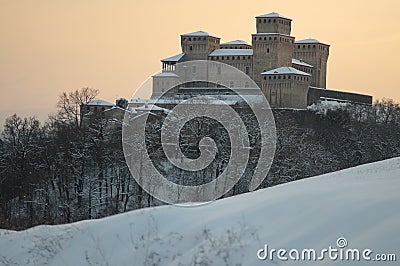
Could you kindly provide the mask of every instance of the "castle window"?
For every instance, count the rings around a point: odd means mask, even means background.
[[[311,45],[308,45],[308,48],[311,48]]]
[[[242,60],[245,60],[245,56],[244,57],[243,55]]]
[[[276,79],[276,76],[274,76],[274,79]]]
[[[191,38],[187,39],[190,41],[191,41]]]
[[[291,79],[291,76],[288,76],[288,79]]]
[[[189,49],[191,52],[193,50],[193,46],[190,46]]]
[[[278,79],[281,79],[281,76],[278,76]]]
[[[266,19],[264,19],[264,23],[266,23]]]
[[[270,75],[269,77],[270,81],[272,78]]]
[[[313,48],[316,48],[316,45],[313,45]]]
[[[267,40],[267,37],[264,37],[264,40]]]
[[[269,37],[269,40],[272,40],[272,37]]]
[[[266,80],[266,76],[264,76],[264,80]]]
[[[193,41],[196,41],[196,38],[194,36]]]
[[[268,22],[271,23],[271,19],[269,19]]]
[[[307,46],[303,45],[303,49],[307,48],[305,47]]]
[[[245,72],[248,76],[250,73],[250,67],[247,66],[245,69]]]
[[[276,23],[276,19],[274,19],[273,22]]]
[[[259,37],[259,40],[262,40],[262,37]]]
[[[248,59],[251,59],[251,56],[248,56]]]
[[[286,76],[283,76],[283,79],[286,79]]]
[[[259,23],[261,23],[261,21],[263,20],[259,19]]]
[[[277,40],[277,37],[274,37],[274,40]]]
[[[270,51],[269,47],[268,49],[267,47],[267,53],[271,52]]]

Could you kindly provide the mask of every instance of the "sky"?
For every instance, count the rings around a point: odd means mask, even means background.
[[[180,0],[114,0],[0,0],[0,125],[9,116],[15,113],[21,116],[35,116],[44,122],[48,114],[55,112],[58,98],[61,93],[87,87],[100,89],[99,98],[112,102],[119,97],[130,98],[142,83],[161,69],[160,59],[180,53],[180,34],[201,30],[222,38],[221,42],[241,39],[251,43],[251,34],[255,32],[255,16],[276,11],[282,15],[293,19],[292,34],[297,39],[314,38],[331,45],[330,56],[328,63],[328,88],[374,95],[374,99],[386,97],[400,102],[400,90],[398,86],[400,54],[400,15],[400,0],[365,1],[351,0],[322,1],[310,0],[249,0],[243,1],[221,0],[184,1]]]

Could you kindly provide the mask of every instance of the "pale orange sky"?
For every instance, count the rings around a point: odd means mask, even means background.
[[[400,0],[365,1],[345,0],[327,1],[305,0],[248,0],[244,1],[222,0],[185,1],[181,0],[117,0],[113,1],[105,0],[0,0],[0,125],[6,117],[16,112],[21,115],[35,115],[43,121],[49,112],[54,112],[58,96],[63,92],[88,87],[101,89],[101,98],[113,102],[116,97],[130,98],[137,87],[151,75],[161,69],[160,59],[180,53],[180,34],[201,30],[222,38],[222,42],[241,39],[251,43],[251,34],[255,32],[255,16],[275,11],[293,19],[292,34],[297,39],[316,38],[331,45],[331,52],[328,64],[328,88],[371,94],[376,98],[388,97],[400,102],[400,90],[398,85],[400,54],[400,15]]]

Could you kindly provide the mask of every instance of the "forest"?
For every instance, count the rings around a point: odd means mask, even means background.
[[[80,107],[98,96],[99,90],[88,88],[78,90],[60,95],[57,104],[57,112],[49,117],[46,122],[42,123],[34,117],[21,117],[14,115],[6,119],[0,134],[0,228],[19,230],[42,224],[61,224],[87,219],[95,219],[136,209],[159,205],[163,204],[142,190],[131,175],[126,163],[122,147],[122,124],[100,114],[89,119],[80,111]],[[277,144],[274,161],[267,177],[259,188],[264,188],[372,162],[400,156],[400,105],[389,98],[375,101],[373,105],[344,104],[324,102],[310,107],[306,110],[273,109],[277,130]],[[245,176],[224,197],[249,192]],[[160,166],[165,164],[163,156],[156,156],[159,151],[149,147],[156,159],[155,163]],[[218,175],[220,164],[209,170]],[[151,121],[156,129],[160,121]],[[224,134],[215,133],[223,140]]]

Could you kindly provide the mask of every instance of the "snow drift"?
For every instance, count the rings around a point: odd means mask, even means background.
[[[331,246],[338,249],[336,241],[339,237],[347,239],[347,248],[369,249],[375,254],[395,254],[399,260],[400,239],[399,235],[400,221],[400,157],[390,160],[379,162],[295,182],[218,201],[199,207],[183,207],[167,206],[140,210],[101,219],[56,226],[41,226],[20,232],[0,230],[0,264],[11,265],[205,265],[266,265],[309,264],[309,261],[279,260],[276,255],[273,259],[260,260],[257,256],[258,251],[267,245],[271,249],[314,249],[318,251]],[[343,261],[326,259],[322,261],[311,261],[316,265],[342,265]],[[347,261],[347,265],[366,265],[366,261]],[[385,262],[384,265],[398,265],[397,262]]]

